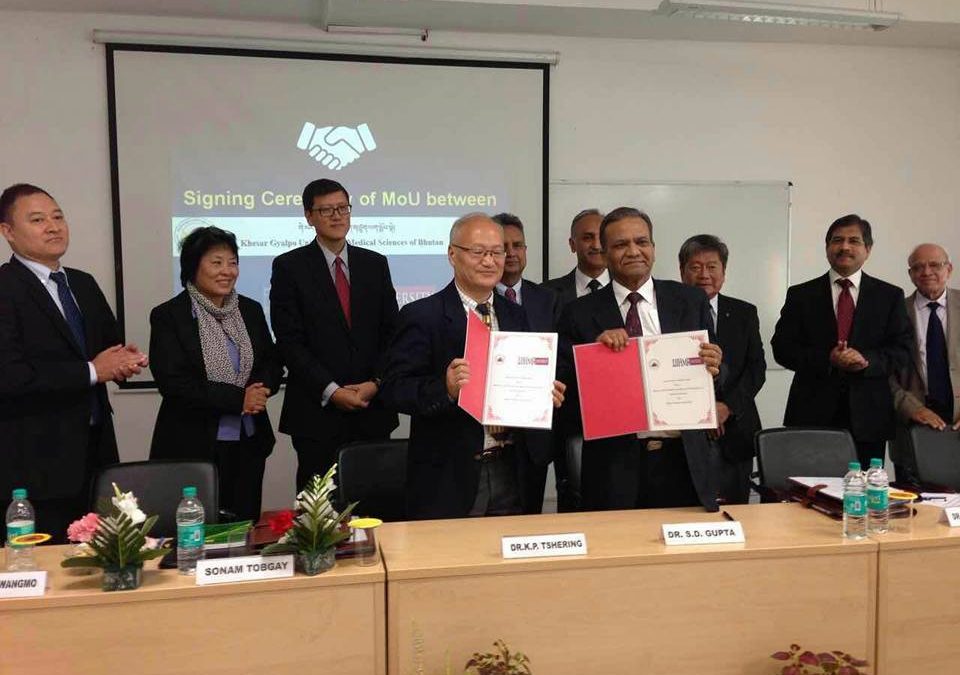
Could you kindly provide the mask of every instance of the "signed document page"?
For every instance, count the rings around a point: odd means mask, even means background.
[[[714,384],[713,379],[699,355],[700,345],[709,341],[707,330],[702,330],[641,337],[641,358],[649,418],[649,430],[654,431],[689,429],[714,429],[717,425]]]
[[[486,377],[486,387],[483,418],[483,424],[511,427],[551,429],[554,409],[552,394],[556,371],[558,338],[556,333],[539,333],[495,331],[491,335]]]

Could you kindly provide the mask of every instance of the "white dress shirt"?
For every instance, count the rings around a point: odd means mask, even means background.
[[[636,291],[641,295],[641,300],[637,303],[637,307],[644,335],[661,335],[661,330],[656,302],[656,296],[652,276]],[[619,307],[622,319],[626,322],[626,316],[631,304],[627,298],[631,291],[615,280],[612,283],[614,295]]]
[[[838,301],[842,288],[835,282],[844,277],[831,268],[828,272],[829,276],[831,293],[834,311],[836,315]],[[849,289],[853,299],[854,307],[857,305],[862,276],[862,268],[846,278],[853,284]]]
[[[585,296],[591,292],[588,285],[594,279],[585,274],[577,267],[575,270],[575,278],[576,294],[578,298]],[[596,279],[602,287],[606,286],[610,281],[609,271],[605,269]]]
[[[926,340],[927,328],[932,310],[927,305],[932,301],[918,291],[915,296],[914,308],[916,319],[916,336],[918,351],[918,364],[924,382],[927,382],[926,353]],[[938,302],[937,312],[946,338],[947,328],[947,293],[945,289],[941,296],[932,302]]]

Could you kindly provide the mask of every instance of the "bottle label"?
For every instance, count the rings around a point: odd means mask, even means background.
[[[7,545],[13,548],[19,549],[26,548],[31,548],[34,544],[23,544],[17,545],[11,543],[11,540],[21,535],[32,534],[35,532],[35,525],[33,521],[17,521],[7,524]]]
[[[847,515],[856,516],[862,516],[866,515],[867,507],[867,500],[866,495],[856,495],[846,494],[843,499],[844,505],[844,511]]]
[[[867,504],[869,509],[873,511],[880,511],[888,509],[888,489],[880,487],[870,488],[868,486],[867,493]]]
[[[188,525],[177,525],[178,543],[178,548],[202,548],[204,543],[204,537],[205,527],[203,523]]]

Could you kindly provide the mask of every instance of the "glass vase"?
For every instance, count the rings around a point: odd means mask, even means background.
[[[331,548],[325,551],[317,552],[300,553],[296,555],[296,566],[299,571],[308,576],[313,576],[327,571],[333,568],[335,564],[335,548]]]
[[[102,591],[112,591],[133,590],[141,586],[142,580],[142,565],[129,565],[121,567],[106,567],[103,570]]]

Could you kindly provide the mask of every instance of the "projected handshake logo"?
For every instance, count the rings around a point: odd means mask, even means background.
[[[298,148],[305,151],[318,162],[332,170],[338,171],[356,160],[365,152],[372,152],[377,146],[371,131],[366,123],[359,124],[357,127],[337,126],[316,127],[312,122],[304,122],[297,143]]]

